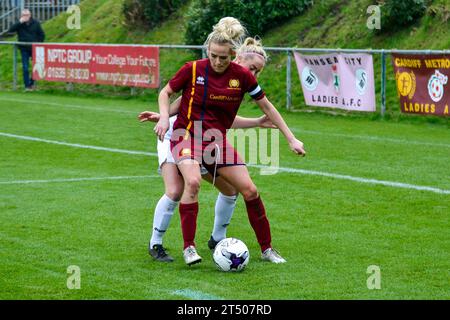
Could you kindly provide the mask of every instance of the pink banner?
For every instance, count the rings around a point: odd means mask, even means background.
[[[155,47],[131,46],[82,45],[50,44],[33,44],[33,79],[39,80],[99,84],[153,88],[159,88],[159,48]]]
[[[312,106],[339,108],[347,110],[372,112],[376,110],[374,77],[372,56],[368,54],[341,54],[309,55],[304,55],[294,52],[300,79],[306,104]]]

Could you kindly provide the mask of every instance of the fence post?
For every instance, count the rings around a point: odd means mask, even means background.
[[[381,117],[384,117],[386,110],[386,54],[384,50],[382,50],[381,57],[381,65],[382,70],[381,77]]]
[[[17,46],[15,43],[13,46],[13,90],[16,91],[17,89]]]
[[[286,74],[286,108],[289,112],[291,109],[291,72],[292,56],[290,51],[289,50],[285,53],[287,53],[287,57]]]

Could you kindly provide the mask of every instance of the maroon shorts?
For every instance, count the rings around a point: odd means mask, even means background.
[[[186,139],[182,138],[178,141],[171,140],[171,152],[176,164],[185,159],[191,159],[195,160],[206,168],[212,175],[217,174],[216,169],[228,166],[246,165],[237,152],[227,140],[228,139],[209,141],[199,141],[194,138],[189,137]]]

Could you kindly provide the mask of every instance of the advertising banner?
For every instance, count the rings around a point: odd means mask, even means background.
[[[312,106],[328,107],[337,108],[348,110],[372,112],[376,110],[374,77],[372,56],[368,54],[344,54],[338,53],[319,55],[303,55],[297,52],[294,52],[300,79],[306,104]]]
[[[450,55],[443,54],[437,55],[392,54],[392,61],[394,69],[397,87],[397,91],[400,99],[401,109],[402,113],[427,114],[445,116],[449,116],[450,92],[450,85],[448,81],[450,74]]]
[[[82,45],[48,44],[33,44],[33,79],[38,80],[65,82],[101,84],[119,86],[129,86],[134,87],[159,88],[159,48],[155,47],[131,46]]]

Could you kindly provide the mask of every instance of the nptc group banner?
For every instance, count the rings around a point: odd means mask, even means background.
[[[341,53],[318,55],[304,55],[294,52],[300,79],[306,104],[312,106],[339,108],[347,110],[367,111],[369,112],[377,110],[376,109],[374,77],[372,56],[368,54],[339,54]]]
[[[450,74],[450,55],[441,54],[437,55],[392,54],[392,61],[396,77],[397,91],[400,98],[401,108],[402,112],[406,113],[427,114],[449,116],[450,92],[450,84],[447,82]]]
[[[44,44],[33,44],[33,79],[51,81],[84,83],[99,84],[153,88],[159,88],[159,48],[155,47],[133,46],[88,45]]]

